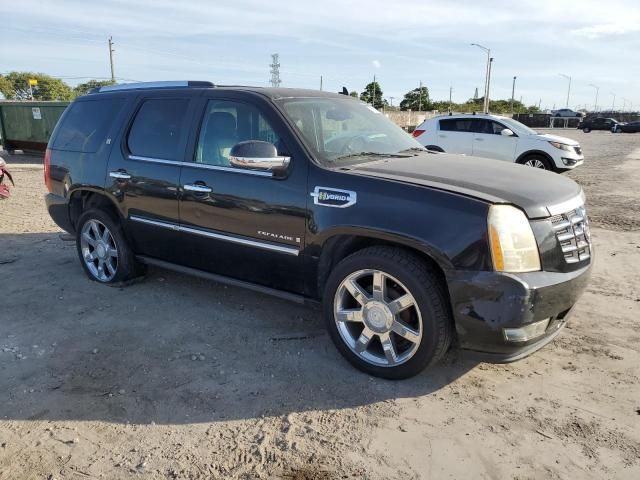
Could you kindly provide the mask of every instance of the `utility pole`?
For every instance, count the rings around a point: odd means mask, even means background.
[[[615,107],[616,93],[614,92],[610,92],[613,97],[612,110],[613,111],[615,111]]]
[[[390,106],[393,107],[393,101],[395,97],[391,96],[389,97],[390,101]]]
[[[569,105],[570,95],[572,78],[571,76],[560,73],[562,74],[558,74],[568,80],[568,87],[566,103],[566,106],[568,109]]]
[[[485,88],[484,99],[483,112],[488,114],[489,105],[488,101],[489,91],[490,69],[490,64],[492,60],[490,56],[490,49],[479,44],[473,43],[472,42],[471,46],[475,46],[485,51],[487,55],[487,60],[485,78]]]
[[[110,36],[108,40],[109,51],[110,65],[111,75],[111,79],[112,83],[115,83],[114,64],[113,59],[113,55],[114,51],[113,46],[112,36]]]
[[[375,73],[373,77],[372,90],[372,94],[371,103],[374,108],[375,108],[375,102],[376,84],[376,80]]]
[[[514,76],[513,78],[512,89],[511,106],[512,116],[514,113],[514,98],[515,90],[516,76]]]
[[[597,113],[598,107],[598,102],[599,86],[592,84],[590,84],[588,85],[596,89],[595,101],[594,106],[594,111],[596,111]]]
[[[449,113],[452,113],[452,86],[450,86],[449,103]]]
[[[492,56],[489,61],[488,75],[487,80],[486,102],[486,109],[485,113],[489,114],[490,104],[490,87],[491,75],[492,63],[494,59]]]
[[[324,90],[323,89],[323,77],[321,74],[320,79],[320,91]]]
[[[422,111],[422,81],[420,81],[419,86],[419,100],[418,111]]]

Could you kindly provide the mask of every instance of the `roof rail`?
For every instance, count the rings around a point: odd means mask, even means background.
[[[103,86],[97,89],[93,90],[93,92],[102,92],[117,91],[143,89],[160,88],[192,87],[212,87],[216,86],[212,82],[206,81],[163,81],[143,82],[120,84]]]

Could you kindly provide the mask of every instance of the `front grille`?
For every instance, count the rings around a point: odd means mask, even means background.
[[[569,264],[577,263],[591,258],[591,239],[588,221],[585,208],[582,206],[563,214],[551,217],[552,226],[566,262]]]
[[[580,146],[575,146],[574,149],[577,154],[580,155],[582,154],[582,151]]]

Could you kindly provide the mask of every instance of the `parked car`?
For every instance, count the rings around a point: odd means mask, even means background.
[[[65,230],[75,235],[79,262],[90,279],[105,284],[120,284],[142,274],[147,264],[172,269],[300,302],[322,303],[326,326],[339,351],[354,365],[370,374],[388,378],[408,378],[438,360],[453,343],[501,361],[516,360],[539,349],[559,334],[586,285],[590,273],[592,250],[582,188],[569,178],[499,162],[486,162],[472,157],[431,153],[375,109],[349,96],[309,90],[214,86],[207,82],[162,82],[102,87],[73,101],[54,130],[45,157],[46,204],[52,219]]]
[[[631,122],[622,124],[618,124],[612,127],[612,132],[617,133],[636,133],[640,132],[640,121],[635,121]]]
[[[612,118],[596,117],[598,118],[588,118],[579,124],[577,128],[583,130],[584,133],[588,133],[594,130],[604,130],[611,131],[621,123]]]
[[[567,108],[563,108],[565,109],[553,110],[551,114],[555,117],[570,117],[574,118],[576,117],[580,118],[585,116],[583,112],[577,112]]]
[[[414,130],[413,136],[429,150],[441,152],[464,154],[516,163],[537,168],[561,172],[577,167],[583,163],[584,157],[579,143],[568,138],[546,134],[541,134],[517,121],[510,118],[488,114],[474,115],[462,114],[436,117],[425,121]]]

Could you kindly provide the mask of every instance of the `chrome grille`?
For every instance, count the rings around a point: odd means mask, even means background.
[[[586,211],[583,205],[566,213],[551,217],[552,226],[566,262],[570,264],[586,260],[591,257],[591,239]]]

